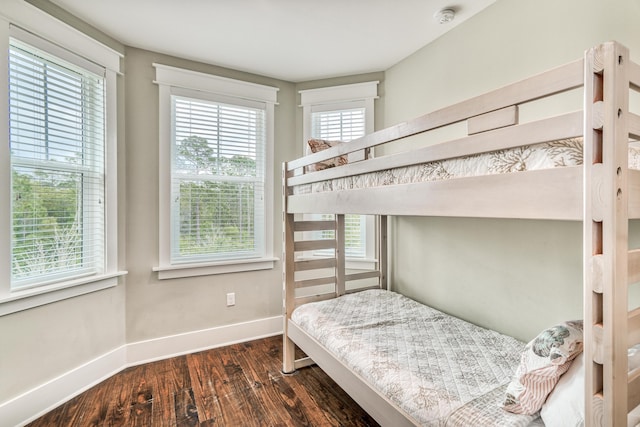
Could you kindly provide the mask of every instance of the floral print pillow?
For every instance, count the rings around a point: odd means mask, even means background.
[[[347,156],[340,156],[335,158],[325,160],[314,164],[307,167],[307,172],[318,171],[333,167],[347,164]],[[319,139],[310,139],[308,142],[309,147],[313,153],[319,152],[334,146],[342,142],[340,141],[330,141]]]
[[[506,391],[506,396],[502,406],[507,411],[519,414],[533,415],[541,408],[548,395],[552,391],[561,375],[569,369],[574,358],[583,351],[583,321],[568,321],[545,330],[530,342],[526,346],[514,378],[509,384]]]

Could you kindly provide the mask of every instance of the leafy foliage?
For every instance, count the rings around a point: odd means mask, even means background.
[[[80,266],[80,256],[82,249],[82,231],[78,198],[79,193],[77,181],[73,175],[40,172],[32,173],[15,168],[12,174],[13,199],[12,204],[13,219],[12,272],[15,280],[35,275],[48,274]]]
[[[218,154],[215,147],[204,138],[197,136],[190,136],[181,141],[176,148],[177,154],[174,167],[188,177],[180,180],[179,186],[180,222],[179,252],[181,256],[199,255],[253,251],[255,247],[255,203],[256,184],[251,180],[239,180],[234,177],[255,177],[257,173],[255,160],[244,155],[224,156]]]

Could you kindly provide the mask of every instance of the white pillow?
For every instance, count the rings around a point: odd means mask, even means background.
[[[584,354],[580,353],[573,361],[569,369],[565,374],[561,376],[553,391],[549,395],[541,410],[541,415],[546,427],[580,427],[584,426],[584,414],[585,410],[584,405]]]
[[[628,415],[628,427],[636,427],[640,426],[640,406],[638,406],[632,410]]]
[[[582,353],[574,359],[572,365],[566,373],[561,376],[553,391],[549,395],[540,412],[541,417],[544,422],[546,427],[583,427],[585,410],[584,405],[584,354]],[[628,413],[628,427],[637,427],[640,422],[640,405]],[[632,354],[630,351],[629,358],[629,364],[632,365]]]

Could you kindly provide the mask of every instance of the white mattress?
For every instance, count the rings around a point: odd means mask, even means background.
[[[347,295],[331,300],[302,305],[293,312],[292,320],[348,366],[424,426],[528,426],[536,417],[508,413],[498,406],[519,362],[524,343],[510,337],[479,327],[416,302],[396,293],[380,290],[370,290]]]
[[[294,189],[294,194],[307,194],[313,192],[335,191],[420,182],[441,180],[464,177],[480,176],[581,165],[583,158],[582,138],[573,138],[475,155],[462,157],[391,169],[297,186]],[[633,169],[640,169],[640,148],[636,141],[629,145],[629,167]]]

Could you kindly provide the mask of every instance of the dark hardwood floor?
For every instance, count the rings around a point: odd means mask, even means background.
[[[376,422],[363,410],[318,367],[314,366],[301,369],[295,374],[286,376],[281,373],[282,336],[277,336],[186,355],[129,368],[106,380],[31,423],[28,427],[57,426],[242,426],[379,426]]]

